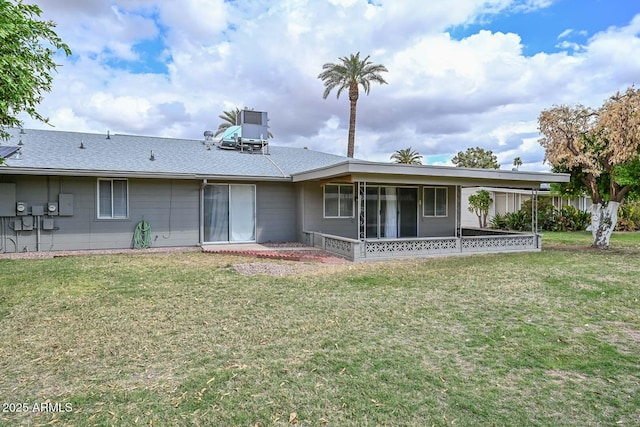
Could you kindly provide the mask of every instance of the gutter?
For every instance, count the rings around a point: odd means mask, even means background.
[[[86,170],[26,168],[19,168],[8,166],[0,166],[0,175],[24,175],[47,176],[100,177],[135,178],[172,179],[195,180],[202,180],[206,179],[215,180],[260,181],[292,182],[291,177],[285,175],[279,167],[275,165],[283,176],[255,176],[233,175],[199,174],[162,172],[115,171],[111,170]]]
[[[536,183],[541,182],[568,182],[570,175],[562,173],[534,172],[481,169],[459,168],[444,166],[418,165],[402,165],[353,160],[297,173],[292,176],[293,182],[333,178],[349,174],[353,176],[372,177],[393,177],[398,180],[415,179],[455,180],[457,184],[466,181],[473,185],[473,183],[479,181]]]

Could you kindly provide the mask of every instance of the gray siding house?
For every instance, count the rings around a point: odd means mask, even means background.
[[[8,129],[11,137],[0,146],[4,162],[0,167],[0,253],[15,252],[132,248],[135,226],[142,220],[150,224],[151,247],[191,246],[232,243],[305,242],[355,261],[403,256],[422,256],[493,251],[540,250],[540,237],[535,233],[477,235],[479,231],[463,229],[461,223],[461,188],[484,186],[529,189],[534,196],[541,183],[568,181],[568,175],[391,164],[362,161],[306,149],[272,146],[260,137],[241,139],[241,128],[216,143],[208,133],[203,140],[174,139],[113,134],[95,134],[41,130]]]

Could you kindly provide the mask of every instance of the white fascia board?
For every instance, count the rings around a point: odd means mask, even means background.
[[[43,176],[64,176],[87,177],[98,177],[133,178],[172,179],[193,179],[198,180],[207,179],[212,180],[219,179],[239,181],[249,181],[254,182],[269,181],[292,182],[290,177],[241,176],[205,174],[173,173],[153,172],[125,171],[101,170],[52,169],[40,168],[21,168],[9,166],[0,166],[0,175],[20,175]]]
[[[354,179],[360,178],[364,181],[395,182],[402,180],[407,183],[414,182],[418,183],[426,180],[459,185],[489,185],[493,183],[498,185],[530,186],[537,183],[556,183],[569,182],[569,174],[561,174],[541,172],[528,172],[487,169],[478,169],[422,165],[407,165],[391,164],[357,161],[348,161],[343,163],[292,175],[293,182],[326,179],[346,175],[352,175]]]

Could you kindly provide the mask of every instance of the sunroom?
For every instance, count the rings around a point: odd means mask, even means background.
[[[553,182],[567,182],[569,175],[538,172],[528,172],[376,163],[357,160],[350,160],[339,164],[293,175],[293,181],[297,183],[299,192],[300,240],[314,246],[354,261],[360,261],[406,257],[416,257],[493,252],[536,251],[541,250],[541,238],[538,234],[534,211],[531,232],[507,232],[461,226],[461,192],[464,187],[488,186],[529,190],[534,201],[541,184]]]

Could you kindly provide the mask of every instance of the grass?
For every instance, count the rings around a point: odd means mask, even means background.
[[[565,246],[583,248],[589,247],[592,242],[592,236],[591,232],[543,232],[544,240],[545,244],[549,243],[552,247],[561,246]],[[637,232],[614,232],[612,239],[611,250],[614,251],[633,249],[631,250],[640,250],[640,239]]]
[[[324,267],[281,277],[237,274],[232,265],[256,260],[200,253],[95,256],[29,260],[0,260],[0,329],[3,333],[0,351],[0,425],[192,425],[269,426],[273,425],[396,426],[569,426],[638,425],[640,421],[640,234],[615,234],[609,251],[590,250],[588,233],[546,233],[542,253],[499,254]],[[60,405],[57,412],[33,412],[33,406],[42,402]],[[17,413],[11,403],[26,403],[30,411]],[[59,411],[67,403],[72,411]]]

